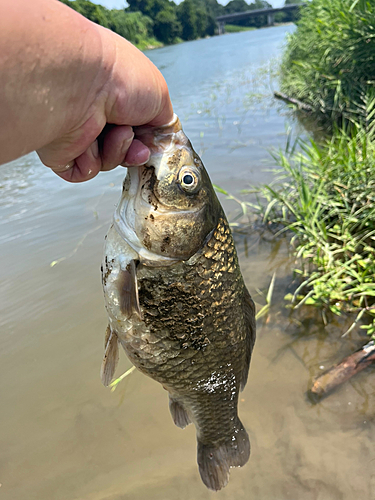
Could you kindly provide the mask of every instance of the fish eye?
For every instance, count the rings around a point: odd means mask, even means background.
[[[190,174],[186,174],[184,175],[182,180],[183,184],[188,185],[192,184],[194,181],[194,179],[192,175]]]
[[[178,177],[179,182],[182,189],[187,192],[191,193],[196,192],[199,184],[199,174],[197,170],[193,168],[187,167],[183,167],[180,171]]]

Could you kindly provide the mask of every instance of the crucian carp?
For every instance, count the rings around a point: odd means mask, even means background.
[[[146,166],[129,168],[123,186],[123,192],[106,239],[102,271],[102,279],[109,322],[105,340],[105,352],[101,370],[102,382],[107,386],[113,378],[119,355],[119,343],[135,367],[161,384],[169,392],[169,408],[175,424],[182,428],[191,423],[195,424],[198,444],[197,460],[202,481],[211,490],[220,490],[228,483],[230,467],[242,467],[248,460],[250,452],[249,437],[239,418],[237,409],[239,392],[246,384],[255,336],[255,314],[254,304],[243,281],[230,228],[205,168],[182,129],[176,115],[171,123],[160,128],[142,127],[136,128],[136,136],[150,148],[151,156]]]

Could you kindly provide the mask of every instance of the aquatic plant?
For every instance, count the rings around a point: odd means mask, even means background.
[[[272,184],[263,186],[260,190],[261,198],[257,210],[263,221],[278,234],[288,233],[291,237],[290,243],[295,262],[295,273],[301,277],[300,285],[293,294],[287,296],[295,309],[305,304],[319,306],[325,311],[329,310],[338,316],[346,312],[355,313],[355,318],[349,330],[353,329],[362,319],[367,321],[360,326],[375,337],[375,144],[372,135],[360,128],[349,133],[343,130],[337,131],[331,139],[319,146],[314,140],[304,141],[300,140],[293,144],[289,141],[286,151],[276,153],[274,157],[279,167],[275,172],[275,180]]]
[[[301,9],[301,17],[297,24],[297,30],[289,37],[281,68],[281,90],[286,94],[311,106],[315,115],[329,123],[341,123],[345,120],[359,122],[365,127],[374,120],[375,74],[375,2],[366,0],[312,0]]]

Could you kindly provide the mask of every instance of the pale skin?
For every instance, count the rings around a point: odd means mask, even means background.
[[[111,170],[118,165],[133,166],[144,164],[149,158],[149,149],[134,137],[133,127],[141,125],[165,125],[173,119],[173,111],[166,83],[162,75],[149,59],[131,44],[116,34],[89,21],[57,0],[0,0],[0,164],[13,160],[36,149],[42,162],[64,179],[71,182],[82,182],[94,177],[102,170]]]

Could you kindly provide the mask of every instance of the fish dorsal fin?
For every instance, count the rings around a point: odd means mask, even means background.
[[[117,365],[119,359],[118,340],[116,333],[112,331],[109,325],[108,325],[105,336],[106,340],[105,347],[105,353],[104,355],[100,374],[103,385],[108,386],[113,378]]]
[[[252,352],[256,337],[255,305],[247,289],[245,288],[243,303],[244,316],[245,320],[246,336],[245,343],[246,341],[246,348],[245,363],[244,368],[242,374],[240,385],[240,389],[243,390],[245,386],[247,381],[251,357]]]
[[[135,312],[141,319],[142,315],[139,302],[138,292],[138,288],[136,270],[136,265],[134,260],[131,260],[126,269],[122,271],[121,278],[119,282],[120,306],[121,311],[129,320]]]

